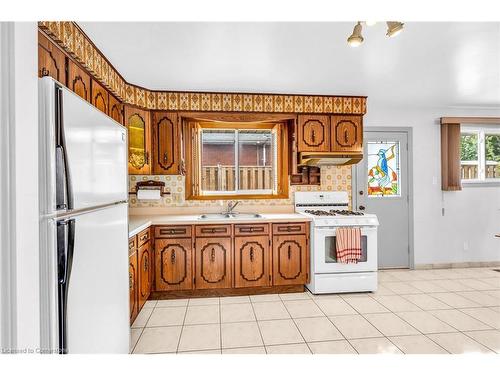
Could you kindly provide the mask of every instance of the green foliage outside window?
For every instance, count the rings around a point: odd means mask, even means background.
[[[478,138],[477,134],[469,134],[463,133],[465,134],[461,134],[461,161],[478,161],[478,145],[477,147]]]

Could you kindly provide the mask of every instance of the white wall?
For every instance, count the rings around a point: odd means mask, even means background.
[[[440,131],[439,118],[447,116],[493,116],[500,117],[500,109],[444,108],[411,108],[411,103],[408,103],[407,109],[385,107],[380,104],[371,103],[369,99],[367,113],[364,120],[365,127],[380,126],[413,127],[413,183],[414,205],[414,244],[415,264],[494,261],[500,261],[500,239],[494,237],[494,233],[500,233],[500,186],[485,187],[464,187],[462,191],[454,192],[441,192]],[[464,242],[468,242],[468,250],[464,250]],[[443,206],[445,210],[444,217],[442,213]]]

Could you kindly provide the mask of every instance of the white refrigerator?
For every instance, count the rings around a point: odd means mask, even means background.
[[[51,78],[45,77],[39,80],[39,131],[40,221],[41,351],[52,353],[129,353],[129,314],[127,168],[127,129]]]

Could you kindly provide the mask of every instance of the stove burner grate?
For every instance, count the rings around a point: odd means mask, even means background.
[[[358,211],[344,210],[331,210],[327,211],[323,210],[305,210],[305,213],[308,213],[315,216],[360,216],[364,215],[363,213]]]

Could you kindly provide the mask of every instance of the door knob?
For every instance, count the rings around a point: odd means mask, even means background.
[[[359,210],[365,210],[365,206],[361,205],[357,208],[359,208]]]
[[[362,191],[361,189],[359,192],[359,195],[363,195],[364,193],[363,189]]]

